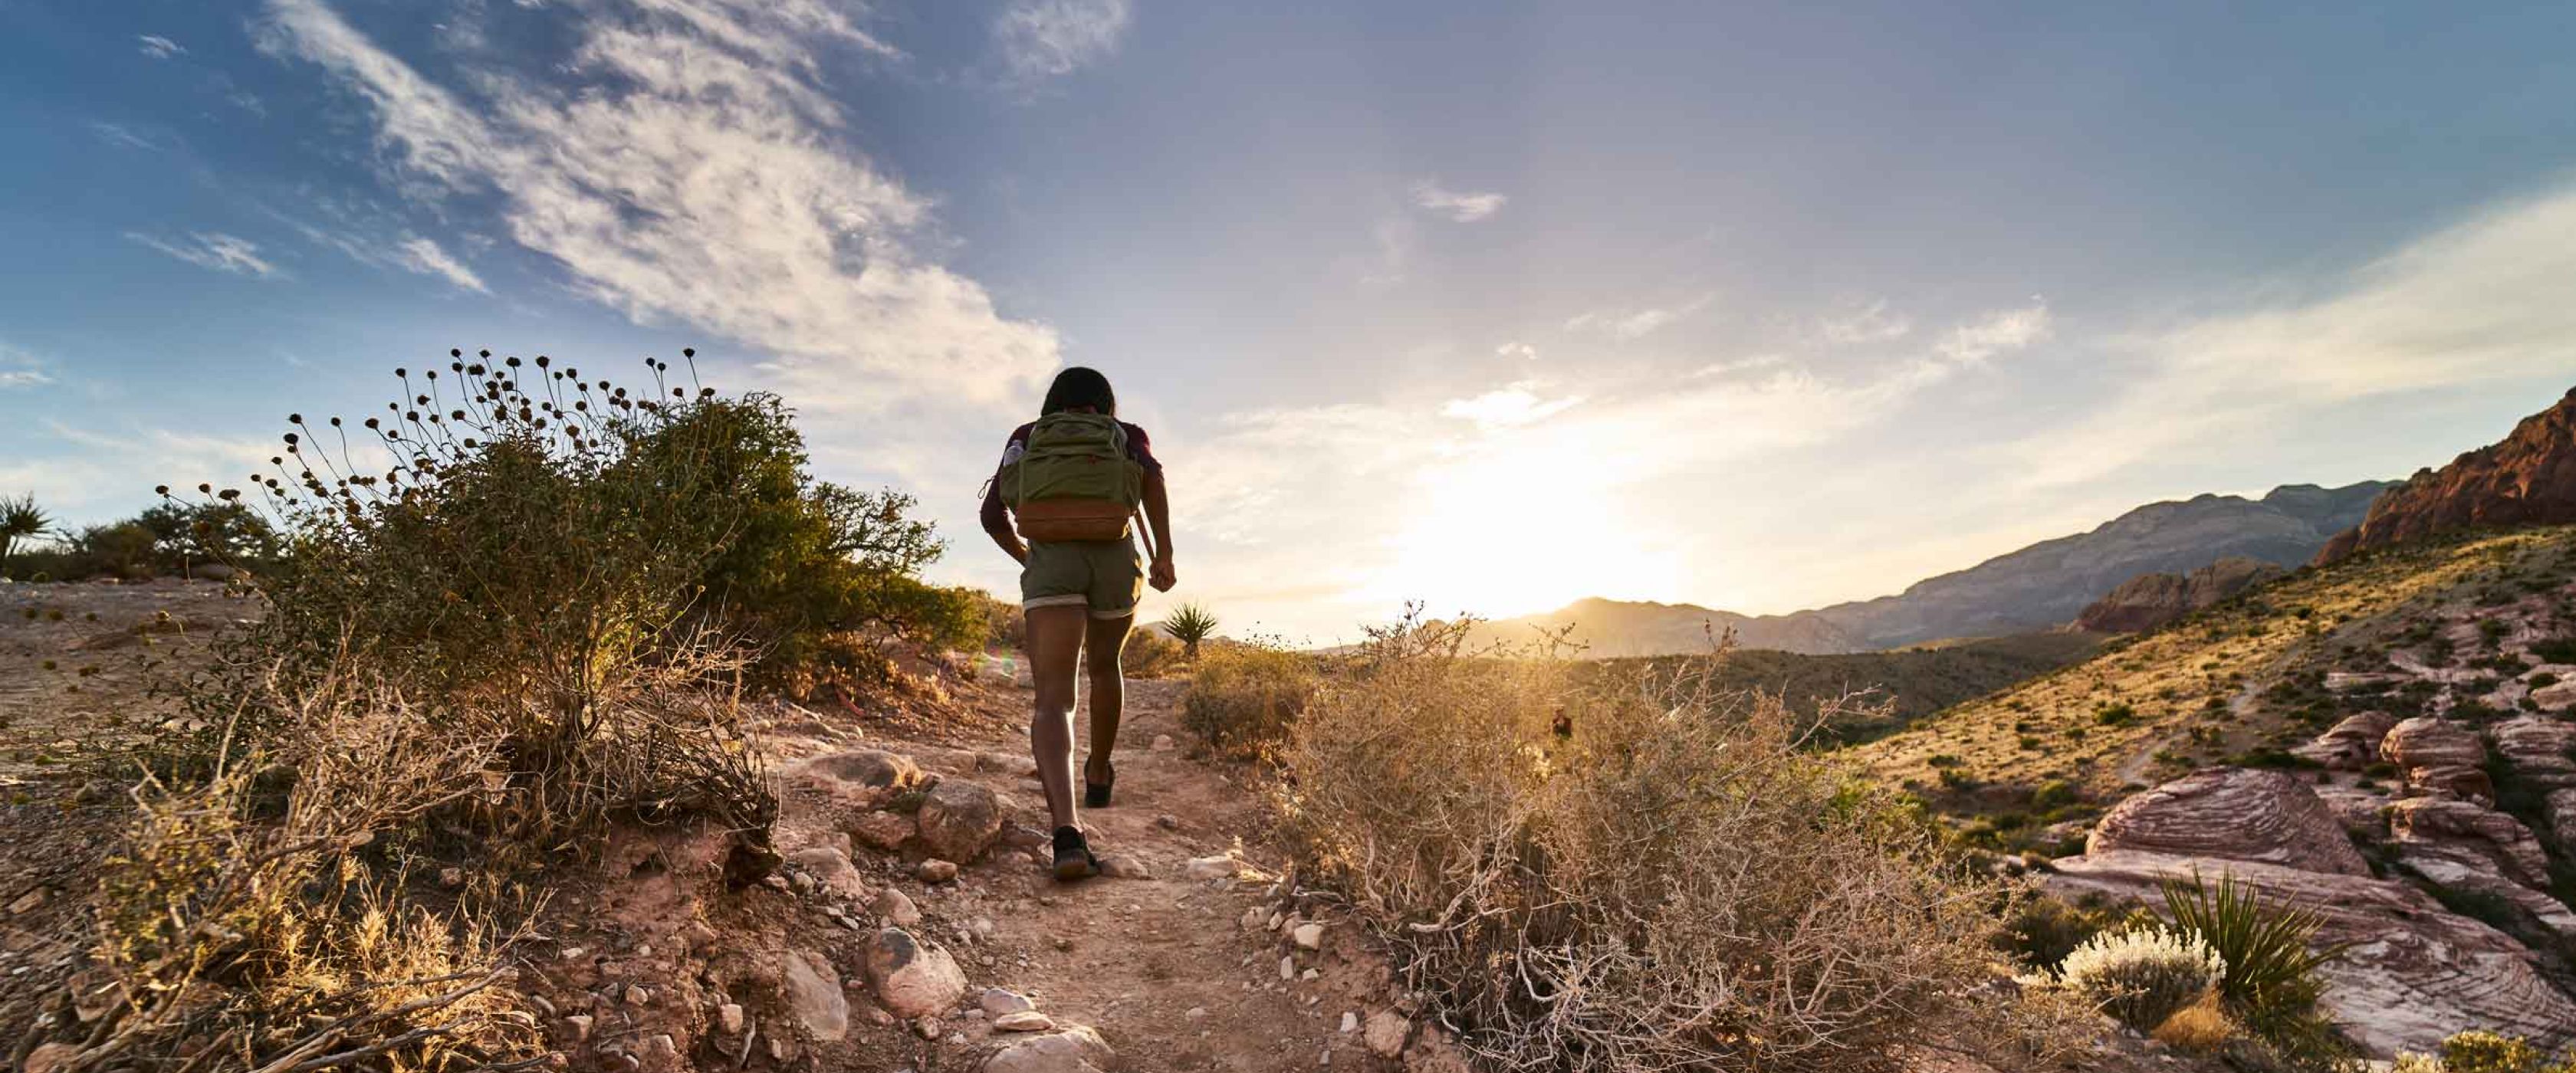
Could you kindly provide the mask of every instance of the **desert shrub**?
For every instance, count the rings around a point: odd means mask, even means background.
[[[1284,740],[1317,688],[1319,677],[1314,658],[1273,643],[1247,642],[1211,649],[1195,663],[1183,708],[1182,723],[1222,755],[1238,758],[1254,757]]]
[[[1186,652],[1181,643],[1157,630],[1139,629],[1130,631],[1121,653],[1121,667],[1127,676],[1137,678],[1161,678],[1179,671],[1186,663]]]
[[[1025,613],[1018,604],[979,591],[977,594],[987,646],[1013,650],[1025,649]]]
[[[1997,947],[2014,956],[2016,963],[2027,969],[2044,970],[2061,964],[2073,951],[2098,934],[2138,923],[2136,911],[2116,907],[2097,897],[2071,902],[2058,897],[2042,895],[2021,900],[2004,919],[2006,923],[1997,938]]]
[[[1866,1070],[1895,1068],[1898,1045],[1978,1035],[2010,1019],[1988,1017],[1990,907],[2003,891],[1950,859],[1921,811],[1841,774],[1802,746],[1816,723],[1793,716],[1777,695],[1716,691],[1701,674],[1595,677],[1579,688],[1556,662],[1478,657],[1461,651],[1464,628],[1407,623],[1376,632],[1350,666],[1319,691],[1282,748],[1281,825],[1304,873],[1339,889],[1391,951],[1407,988],[1430,997],[1464,1048],[1498,1068],[1529,1070]]]
[[[2227,966],[2217,953],[2196,937],[2151,926],[2094,936],[2079,947],[2063,962],[2058,973],[2066,985],[2095,1002],[2106,1013],[2138,1031],[2151,1031],[2181,1009],[2198,1001],[2225,978]]]
[[[1185,603],[1171,613],[1159,626],[1161,630],[1183,645],[1188,658],[1197,659],[1201,643],[1214,634],[1219,622],[1214,615],[1196,603]]]
[[[464,812],[495,792],[485,773],[501,742],[468,734],[422,735],[423,715],[398,694],[339,678],[303,696],[270,698],[300,733],[226,759],[211,779],[181,787],[148,779],[135,795],[139,809],[121,846],[101,863],[95,898],[96,960],[107,979],[83,994],[104,1011],[66,1042],[79,1049],[66,1068],[176,1068],[186,1056],[222,1055],[224,1068],[479,1068],[542,1057],[544,1040],[509,980],[506,950],[518,933],[502,919],[523,917],[526,906],[505,898],[498,882],[470,886],[433,911],[407,897],[404,878],[413,856],[434,836],[433,818]]]
[[[2576,1068],[2576,1059],[2554,1061],[2549,1054],[2519,1037],[2481,1030],[2471,1030],[2454,1034],[2443,1041],[2438,1062],[2419,1056],[2400,1056],[2401,1068],[2410,1061],[2435,1073],[2561,1073]]]
[[[2232,875],[2222,875],[2214,885],[2196,873],[2188,880],[2169,880],[2160,891],[2168,914],[2179,930],[2202,941],[2220,956],[2228,970],[2219,990],[2228,1012],[2260,1035],[2279,1035],[2315,1018],[2322,989],[2317,970],[2343,953],[2343,946],[2318,946],[2316,936],[2324,920],[2315,909],[2266,901],[2253,887],[2237,883]]]

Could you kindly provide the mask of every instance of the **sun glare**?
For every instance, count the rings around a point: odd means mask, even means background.
[[[1421,600],[1431,614],[1506,617],[1550,610],[1587,596],[1638,597],[1668,592],[1680,576],[1677,557],[1644,536],[1621,501],[1634,487],[1619,481],[1615,455],[1574,435],[1530,433],[1481,444],[1467,453],[1433,465],[1418,475],[1411,516],[1392,541],[1390,561],[1370,595],[1380,601]]]

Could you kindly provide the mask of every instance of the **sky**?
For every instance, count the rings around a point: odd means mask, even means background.
[[[1329,643],[1420,599],[1435,614],[1519,615],[1595,595],[1775,613],[1877,595],[2162,498],[2402,476],[2494,439],[2576,383],[2575,9],[2562,5],[1717,5],[1675,2],[1173,3],[1166,0],[0,0],[0,393],[0,495],[31,493],[67,523],[101,522],[151,504],[153,485],[237,479],[270,453],[288,412],[359,414],[395,396],[391,370],[485,347],[619,375],[692,346],[709,385],[778,392],[796,409],[823,478],[911,493],[951,542],[933,577],[1013,592],[1015,570],[974,525],[977,488],[1058,367],[1099,367],[1168,465],[1181,587],[1143,612],[1200,601],[1232,632]]]

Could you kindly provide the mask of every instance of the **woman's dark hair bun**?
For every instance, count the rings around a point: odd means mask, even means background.
[[[1099,413],[1115,417],[1116,405],[1114,392],[1107,378],[1097,370],[1077,366],[1064,369],[1053,380],[1042,405],[1041,416],[1077,408],[1087,407]]]

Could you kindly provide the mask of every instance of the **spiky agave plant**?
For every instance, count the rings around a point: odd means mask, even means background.
[[[1218,625],[1218,620],[1212,613],[1194,603],[1185,603],[1173,611],[1159,626],[1162,630],[1183,644],[1185,656],[1194,660],[1198,655],[1200,643],[1213,634]]]
[[[2349,944],[2319,945],[2315,938],[2325,919],[2316,908],[2264,899],[2256,889],[2224,872],[2214,884],[2195,871],[2188,879],[2170,879],[2161,886],[2165,908],[2179,930],[2202,941],[2222,958],[2228,969],[2218,990],[2226,1010],[2260,1032],[2289,1027],[2314,1011],[2323,989],[2316,970],[2340,956]]]
[[[14,498],[0,498],[0,570],[5,572],[10,554],[17,542],[39,538],[53,529],[52,519],[38,506],[31,493]]]

